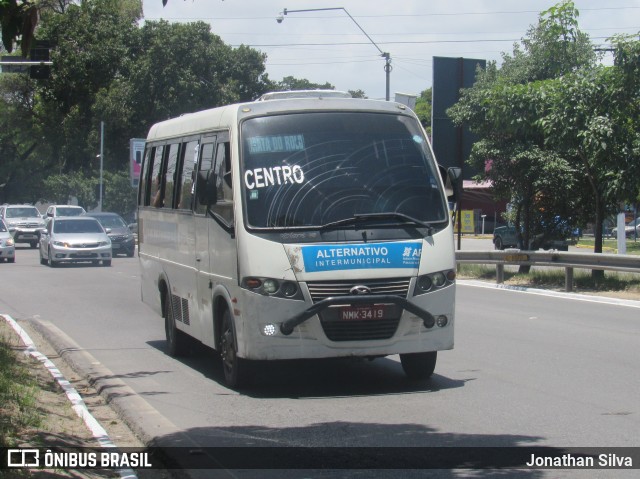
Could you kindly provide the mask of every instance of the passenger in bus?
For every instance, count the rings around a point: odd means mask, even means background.
[[[161,175],[159,172],[157,176],[154,180],[154,189],[156,189],[156,192],[153,197],[152,202],[152,206],[159,208],[163,207],[164,203],[164,199],[162,194],[161,181]]]

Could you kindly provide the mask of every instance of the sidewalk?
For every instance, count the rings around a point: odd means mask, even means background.
[[[26,367],[37,385],[34,392],[36,401],[35,413],[40,419],[40,424],[36,427],[22,428],[16,432],[17,447],[99,447],[100,444],[85,422],[78,416],[65,392],[42,362],[25,353],[25,344],[4,317],[0,316],[0,339],[14,351],[16,361]],[[80,395],[90,413],[106,431],[110,440],[118,447],[144,447],[144,445],[94,387],[85,379],[76,374],[43,338],[25,322],[18,322],[32,340],[38,351],[47,357],[61,374]],[[44,470],[40,469],[28,471],[22,469],[14,471],[8,470],[0,471],[0,478],[15,478],[60,479],[68,478],[81,479],[108,478],[151,479],[155,478],[166,479],[173,477],[169,471],[161,470],[136,470],[133,475],[123,475],[113,470]]]

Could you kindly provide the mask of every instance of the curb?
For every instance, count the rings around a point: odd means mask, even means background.
[[[196,445],[171,422],[163,417],[160,413],[128,386],[116,375],[100,363],[89,353],[81,348],[66,334],[50,322],[31,318],[26,320],[31,328],[38,332],[67,364],[78,374],[87,379],[90,383],[143,443],[149,447],[172,447],[187,446],[192,447]],[[167,437],[180,438],[177,440],[163,440]]]
[[[20,326],[11,316],[5,315],[1,315],[19,337],[25,346],[24,354],[28,355],[40,362],[62,389],[76,414],[82,421],[102,448],[116,448],[108,433],[89,410],[81,395],[78,392],[64,376],[55,364],[44,354],[38,350],[35,344],[25,329]],[[127,468],[121,468],[114,471],[119,475],[121,479],[137,479],[137,474],[133,469]]]

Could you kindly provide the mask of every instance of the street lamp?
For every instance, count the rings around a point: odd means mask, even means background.
[[[97,154],[96,156],[100,161],[99,173],[98,196],[98,201],[97,212],[102,212],[102,208],[103,198],[102,194],[103,190],[103,161],[102,154]]]
[[[343,10],[357,26],[367,38],[377,49],[385,60],[385,64],[384,68],[386,76],[386,100],[390,101],[390,74],[392,69],[391,62],[391,58],[389,52],[383,52],[380,48],[371,38],[352,16],[349,13],[344,7],[334,7],[332,8],[302,9],[298,10],[290,10],[286,8],[280,13],[276,19],[278,23],[282,23],[285,15],[292,13],[339,10]]]

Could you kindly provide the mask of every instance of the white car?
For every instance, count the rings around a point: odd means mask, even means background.
[[[9,232],[7,227],[2,219],[0,219],[0,262],[6,261],[10,263],[15,262],[15,245],[13,237]]]
[[[29,243],[32,248],[36,248],[40,239],[41,233],[45,227],[45,222],[36,207],[31,205],[2,205],[0,208],[0,218],[4,219],[6,225],[13,238],[15,243]]]
[[[639,217],[632,221],[631,221],[625,225],[625,236],[630,237],[634,236],[634,231],[640,238],[640,217]],[[617,228],[613,228],[611,232],[611,236],[617,236]]]
[[[71,205],[50,205],[47,209],[45,215],[46,217],[63,216],[69,216],[67,217],[76,216],[80,216],[86,213],[85,209],[79,206]]]
[[[96,218],[83,216],[76,217],[51,217],[41,238],[40,245],[40,263],[54,267],[62,263],[85,262],[90,262],[94,264],[101,262],[103,266],[110,266],[112,258],[112,244],[106,232]]]

